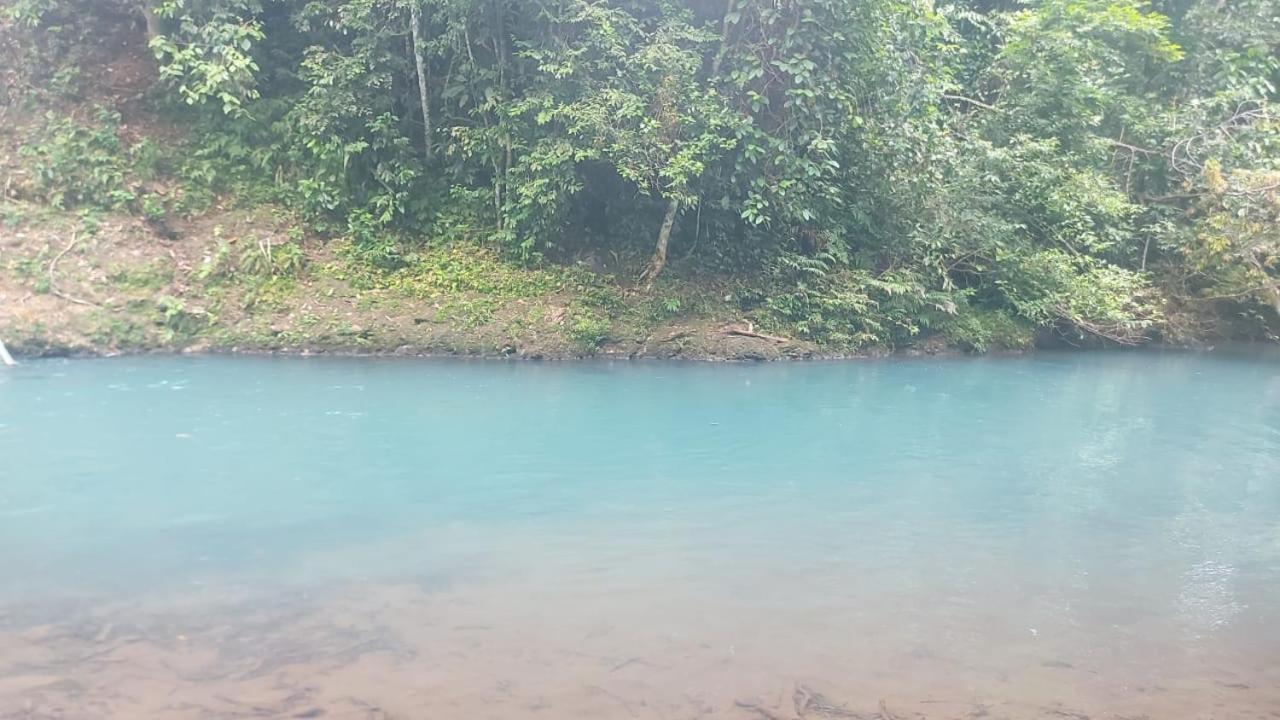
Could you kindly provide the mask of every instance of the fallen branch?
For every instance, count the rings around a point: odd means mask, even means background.
[[[51,294],[73,303],[93,307],[101,307],[94,303],[72,296],[61,291],[57,287],[55,277],[57,264],[75,245],[78,239],[77,234],[73,232],[69,244],[58,255],[54,257],[49,266],[49,285]]]
[[[761,339],[779,344],[786,344],[791,342],[789,338],[764,334],[755,332],[749,329],[745,330],[737,328],[729,328],[722,331],[727,335],[731,335]]]

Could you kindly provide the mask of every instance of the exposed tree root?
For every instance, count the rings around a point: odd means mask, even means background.
[[[72,296],[59,290],[56,284],[56,265],[75,245],[78,239],[77,234],[73,232],[69,243],[50,263],[48,272],[50,293],[60,298],[73,303],[93,307],[101,307],[95,303]]]

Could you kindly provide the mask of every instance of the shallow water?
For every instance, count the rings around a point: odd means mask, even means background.
[[[156,358],[32,362],[0,373],[0,712],[2,718],[897,718],[1280,718],[1280,362],[1262,357],[1136,354],[1039,355],[1035,358],[718,366],[663,364],[523,364],[351,359]]]

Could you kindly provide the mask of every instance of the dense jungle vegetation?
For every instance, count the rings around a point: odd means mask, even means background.
[[[136,36],[149,48],[157,72],[142,103],[184,130],[180,136],[129,135],[118,112],[47,113],[22,148],[32,167],[5,193],[58,208],[124,210],[158,223],[226,202],[278,206],[305,218],[308,232],[337,241],[369,273],[395,274],[429,248],[492,254],[505,266],[590,268],[630,294],[663,298],[664,282],[704,283],[757,327],[834,347],[903,346],[929,336],[969,349],[1023,345],[1037,331],[1079,341],[1130,344],[1227,336],[1274,340],[1280,327],[1280,1],[1267,0],[380,0],[9,0],[3,12],[20,59],[2,100],[13,108],[57,107],[52,97],[93,95],[92,47]],[[272,273],[302,262],[285,244],[256,259]],[[162,174],[179,180],[162,193],[151,179]]]

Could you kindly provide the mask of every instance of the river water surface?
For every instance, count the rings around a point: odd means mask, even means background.
[[[1001,359],[714,366],[647,363],[522,364],[358,359],[160,358],[30,362],[0,373],[0,718],[589,718],[594,719],[1235,718],[1280,718],[1280,362],[1263,358],[1116,353]]]

